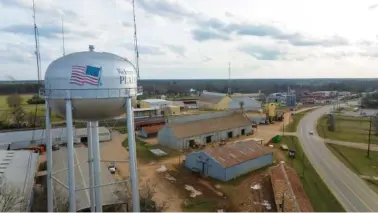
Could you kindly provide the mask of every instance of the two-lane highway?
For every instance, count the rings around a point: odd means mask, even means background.
[[[327,106],[313,111],[308,114],[300,121],[297,131],[298,137],[306,154],[310,161],[324,181],[339,201],[348,212],[378,212],[378,195],[371,190],[365,182],[348,168],[329,151],[324,142],[324,139],[320,138],[316,132],[316,124],[318,119],[324,114],[330,111],[331,107]],[[309,134],[310,131],[314,131],[314,135]]]

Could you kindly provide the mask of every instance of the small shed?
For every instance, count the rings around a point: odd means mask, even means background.
[[[191,153],[186,156],[185,165],[188,169],[199,172],[203,175],[225,182],[247,173],[251,171],[256,170],[269,165],[273,163],[273,150],[269,147],[265,147],[258,144],[253,140],[237,142],[226,145],[213,148],[209,147],[201,151]]]
[[[150,126],[142,127],[138,133],[139,136],[146,138],[157,137],[157,133],[165,126],[163,125],[154,125]]]

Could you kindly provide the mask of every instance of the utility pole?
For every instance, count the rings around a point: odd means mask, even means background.
[[[303,150],[302,151],[302,176],[304,179],[305,169],[305,154]]]
[[[372,116],[370,116],[369,124],[369,128],[368,143],[367,156],[369,159],[370,155],[370,151],[371,137],[372,120]]]
[[[134,30],[134,43],[136,62],[135,61],[136,65],[137,77],[138,81],[140,79],[139,66],[139,53],[138,49],[137,32],[136,20],[135,9],[135,0],[132,0],[133,14]]]
[[[65,56],[65,44],[64,29],[64,24],[63,15],[61,19],[62,23],[62,28],[61,26],[62,30],[61,28],[62,38],[62,44],[63,56]]]
[[[228,92],[227,90],[228,96],[231,96],[231,87],[230,83],[231,75],[231,70],[230,63],[229,61],[228,72]]]

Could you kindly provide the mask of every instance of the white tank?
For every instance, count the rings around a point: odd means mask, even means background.
[[[78,120],[91,121],[109,119],[120,116],[126,112],[125,107],[126,97],[131,96],[135,103],[137,92],[137,76],[135,68],[131,62],[124,58],[110,53],[93,51],[94,47],[90,45],[90,51],[73,53],[57,59],[51,63],[47,69],[45,76],[45,96],[50,99],[50,103],[53,111],[62,116],[65,116],[65,107],[66,91],[70,91],[70,96],[72,100],[73,118]]]

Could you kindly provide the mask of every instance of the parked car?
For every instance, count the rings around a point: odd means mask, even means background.
[[[309,131],[309,134],[312,135],[315,133],[313,131]]]
[[[53,151],[59,150],[60,149],[59,145],[53,145],[52,148]]]

